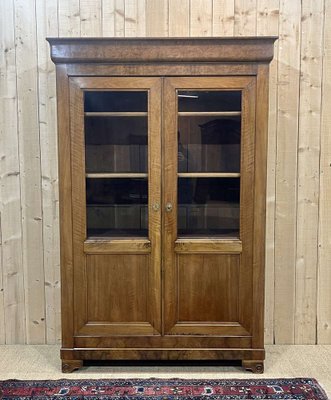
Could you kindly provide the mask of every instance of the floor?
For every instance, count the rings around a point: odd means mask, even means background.
[[[0,346],[0,380],[11,379],[53,379],[68,378],[72,379],[103,378],[117,378],[160,377],[169,378],[173,377],[190,378],[248,378],[311,377],[316,378],[331,398],[331,345],[307,346],[266,346],[267,355],[265,365],[265,373],[261,375],[254,375],[241,369],[241,367],[217,366],[111,366],[87,366],[72,374],[62,374],[60,371],[59,346],[47,345],[28,345],[22,346]]]

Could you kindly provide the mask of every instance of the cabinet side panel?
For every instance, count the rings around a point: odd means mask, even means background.
[[[57,87],[58,132],[59,170],[59,197],[60,219],[61,276],[62,322],[62,347],[73,347],[73,283],[72,234],[72,214],[71,191],[71,155],[69,117],[69,102],[68,79],[65,65],[58,65],[56,69]]]
[[[253,291],[253,235],[254,213],[254,176],[255,172],[254,157],[255,142],[256,82],[254,77],[243,91],[242,106],[242,134],[241,157],[240,220],[240,237],[242,241],[242,252],[240,264],[239,305],[240,303],[239,311],[240,315],[239,320],[248,332],[252,332],[252,313],[254,308]]]
[[[257,98],[258,100],[256,112],[256,134],[255,155],[254,216],[254,230],[253,253],[253,315],[252,319],[253,323],[252,328],[253,336],[252,341],[253,347],[260,348],[264,347],[264,287],[265,265],[265,227],[266,219],[265,214],[266,210],[266,206],[267,150],[268,109],[268,64],[259,66],[257,81]]]
[[[85,156],[84,127],[83,92],[79,86],[71,79],[69,84],[70,98],[70,128],[71,150],[71,168],[72,190],[72,217],[73,255],[74,273],[73,277],[74,281],[74,331],[77,332],[86,322],[87,311],[86,296],[86,289],[87,285],[86,276],[86,257],[83,250],[83,244],[86,237],[86,197],[85,174]]]

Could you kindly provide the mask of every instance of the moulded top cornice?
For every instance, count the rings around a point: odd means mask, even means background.
[[[159,63],[208,62],[270,62],[273,57],[275,36],[262,36],[258,37],[234,37],[164,38],[61,38],[46,38],[51,47],[51,58],[55,64],[62,63]]]

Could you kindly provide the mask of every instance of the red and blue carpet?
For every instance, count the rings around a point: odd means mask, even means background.
[[[219,380],[156,379],[147,379],[86,380],[29,381],[9,380],[0,382],[0,400],[13,399],[52,399],[93,400],[119,399],[175,400],[222,399],[227,400],[260,399],[315,400],[327,400],[327,396],[316,380],[309,378],[277,379],[233,379]]]

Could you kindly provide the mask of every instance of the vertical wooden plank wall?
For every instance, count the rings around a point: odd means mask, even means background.
[[[318,229],[318,212],[320,169],[319,163],[320,147],[321,109],[322,61],[323,15],[323,0],[303,0],[301,16],[301,46],[300,91],[298,145],[297,207],[296,258],[296,279],[295,284],[296,288],[294,330],[296,343],[307,343],[312,344],[316,343],[317,293]]]
[[[17,74],[16,63],[15,30],[15,15],[14,0],[0,3],[1,48],[0,55],[1,59],[0,92],[0,184],[1,255],[0,270],[2,285],[0,289],[2,293],[1,297],[2,301],[0,305],[2,309],[0,323],[4,324],[1,334],[1,343],[14,344],[21,344],[26,342],[24,278],[22,252],[22,226],[19,149],[18,136]]]
[[[269,83],[269,106],[268,141],[267,172],[267,196],[266,219],[266,236],[265,283],[266,287],[265,292],[265,340],[269,343],[273,343],[274,327],[274,282],[275,276],[274,272],[275,266],[275,249],[274,245],[275,241],[275,188],[276,154],[277,124],[277,101],[278,87],[277,82],[278,60],[278,40],[275,44],[274,58],[270,66]],[[278,36],[279,32],[279,0],[257,0],[257,35],[269,35]]]
[[[54,67],[50,60],[45,36],[216,36],[279,35],[270,74],[269,140],[268,161],[266,273],[266,343],[331,344],[331,215],[330,211],[331,195],[330,111],[331,105],[330,85],[331,67],[331,0],[301,1],[269,0],[65,0],[7,0],[0,3],[1,34],[0,117],[0,343],[57,343],[60,339],[60,311],[58,209],[58,191],[55,83]]]
[[[274,317],[274,334],[276,342],[282,344],[294,342],[295,317],[295,298],[296,290],[295,286],[296,268],[296,232],[297,194],[297,170],[299,94],[301,26],[301,2],[297,1],[290,2],[285,0],[280,0],[278,70],[278,94],[277,125],[276,158],[276,199],[275,222],[275,293],[274,302],[275,306]]]
[[[323,58],[322,93],[321,115],[320,148],[320,178],[319,195],[318,252],[317,317],[317,342],[323,344],[331,344],[331,313],[330,309],[331,299],[331,253],[330,249],[331,245],[331,175],[331,115],[330,111],[331,107],[331,11],[331,0],[325,0],[324,7],[324,25]]]
[[[15,36],[16,54],[17,94],[18,106],[17,110],[20,169],[20,180],[22,223],[22,233],[23,245],[22,254],[23,258],[25,313],[25,321],[20,322],[26,326],[26,343],[41,343],[46,340],[45,331],[45,298],[43,252],[43,225],[41,179],[41,159],[39,129],[38,91],[37,45],[36,0],[14,0],[15,12]]]
[[[46,341],[53,344],[60,340],[60,268],[58,212],[58,180],[57,159],[56,102],[55,67],[49,57],[49,49],[44,36],[57,36],[59,28],[58,11],[58,0],[36,0],[36,6],[38,61],[39,113],[40,148],[41,154],[41,173],[43,216],[43,250],[45,297]]]

